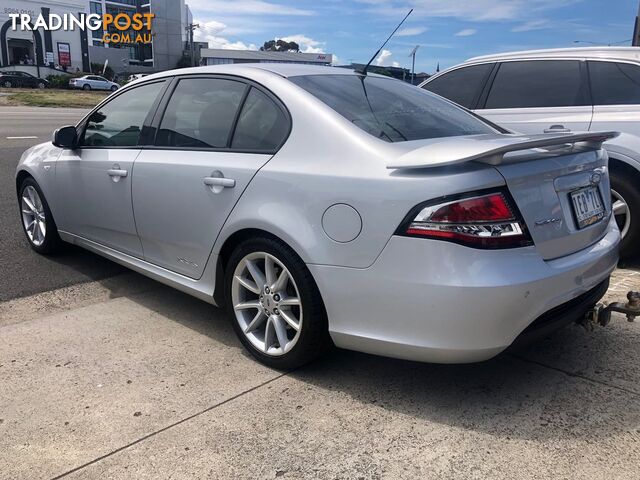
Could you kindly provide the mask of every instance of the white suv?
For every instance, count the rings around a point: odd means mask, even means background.
[[[472,58],[461,64],[431,77],[419,86],[445,97],[510,130],[525,133],[613,130],[623,132],[620,136],[604,144],[610,156],[610,168],[615,214],[622,233],[621,256],[626,258],[640,251],[640,47],[599,47],[595,48],[573,48],[516,52]]]

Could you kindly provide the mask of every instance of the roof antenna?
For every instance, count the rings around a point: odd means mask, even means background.
[[[355,72],[363,75],[367,75],[367,71],[372,62],[373,62],[384,47],[387,43],[401,26],[408,17],[413,11],[413,7],[398,25],[395,29],[378,50],[364,67],[360,69],[355,69]]]

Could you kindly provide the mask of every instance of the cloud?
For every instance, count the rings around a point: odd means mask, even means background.
[[[552,23],[549,20],[541,19],[539,20],[535,20],[529,21],[515,27],[510,31],[514,32],[522,32],[545,29],[552,27]]]
[[[232,41],[220,35],[223,31],[227,30],[227,26],[221,22],[212,20],[205,22],[199,22],[200,28],[195,30],[194,37],[195,41],[203,41],[208,43],[209,48],[233,49],[244,50],[258,50],[255,44],[247,44],[241,41]]]
[[[411,28],[406,28],[399,30],[396,34],[397,37],[412,36],[419,35],[427,31],[427,27],[409,27]]]
[[[298,44],[301,52],[306,53],[326,53],[324,47],[325,43],[313,39],[305,35],[301,34],[292,35],[283,37],[280,39],[290,42],[294,42]]]
[[[465,37],[474,35],[478,31],[475,29],[464,29],[460,31],[456,33],[455,32],[455,36],[461,37]]]
[[[449,0],[410,0],[401,2],[397,0],[357,0],[361,3],[367,4],[372,12],[387,16],[391,15],[402,18],[409,7],[414,7],[413,18],[437,17],[449,17],[469,21],[515,21],[530,18],[531,14],[564,7],[580,2],[582,0],[477,0],[464,2]]]
[[[300,16],[308,16],[315,15],[314,10],[302,9],[284,5],[279,3],[275,3],[262,0],[189,0],[188,4],[192,11],[196,11],[200,14],[205,12],[217,15],[231,14],[258,15]]]
[[[376,66],[388,66],[390,65],[394,67],[400,67],[400,66],[399,62],[395,61],[390,62],[392,54],[392,52],[388,50],[384,49],[383,49],[379,56],[375,61]]]

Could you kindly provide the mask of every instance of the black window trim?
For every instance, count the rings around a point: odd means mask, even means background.
[[[462,69],[490,64],[492,65],[485,74],[480,83],[480,87],[476,92],[471,103],[470,107],[456,104],[463,107],[468,110],[473,110],[477,109],[485,91],[489,79],[494,79],[498,61],[487,61],[487,62],[483,62],[464,64],[455,67],[444,71],[440,74],[433,77],[432,81],[428,81],[420,88],[430,91],[426,87],[432,82],[444,77],[449,74]]]
[[[629,59],[593,58],[586,58],[585,60],[589,89],[591,105],[595,108],[596,107],[600,107],[613,106],[618,107],[624,105],[637,105],[637,103],[613,104],[600,104],[596,105],[593,98],[593,90],[591,77],[591,73],[589,65],[591,62],[610,63],[617,64],[621,63],[631,65],[640,68],[640,63]]]
[[[163,87],[151,106],[148,113],[143,122],[140,135],[137,144],[132,146],[93,146],[79,145],[74,149],[79,150],[100,149],[104,150],[109,149],[137,150],[142,149],[145,142],[142,142],[143,136],[145,139],[148,135],[147,131],[151,123],[151,121],[161,101],[164,97],[171,82],[169,82],[170,78],[164,77],[139,84],[129,88],[117,90],[100,103],[76,124],[76,129],[79,140],[83,138],[87,125],[91,115],[118,97],[126,93],[141,87],[159,83],[164,83]]]
[[[547,57],[542,57],[538,58],[517,58],[501,60],[497,61],[495,66],[482,94],[479,103],[476,109],[481,110],[487,110],[486,106],[488,99],[490,93],[501,66],[506,63],[521,62],[548,61],[567,61],[578,62],[579,66],[579,70],[582,86],[582,93],[583,98],[586,103],[584,105],[562,106],[532,107],[507,107],[491,109],[490,110],[524,109],[541,108],[565,108],[588,107],[593,105],[591,90],[590,79],[587,70],[587,61],[585,58]]]
[[[272,92],[260,84],[245,77],[228,74],[213,74],[198,73],[178,75],[174,76],[155,112],[149,127],[153,131],[151,140],[141,147],[146,150],[189,151],[214,152],[242,153],[274,155],[279,151],[289,138],[292,128],[292,117],[285,104]],[[156,139],[160,124],[165,115],[168,104],[179,82],[184,79],[198,79],[196,78],[219,79],[237,81],[246,85],[227,140],[227,146],[222,148],[206,147],[192,147],[155,145]],[[287,131],[279,145],[273,149],[241,149],[231,147],[232,142],[243,107],[252,88],[261,92],[271,99],[282,112],[288,125]]]

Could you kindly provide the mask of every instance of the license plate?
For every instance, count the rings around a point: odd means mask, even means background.
[[[605,211],[601,196],[597,187],[587,187],[575,191],[570,194],[574,212],[579,229],[592,225],[603,219],[605,215]]]

